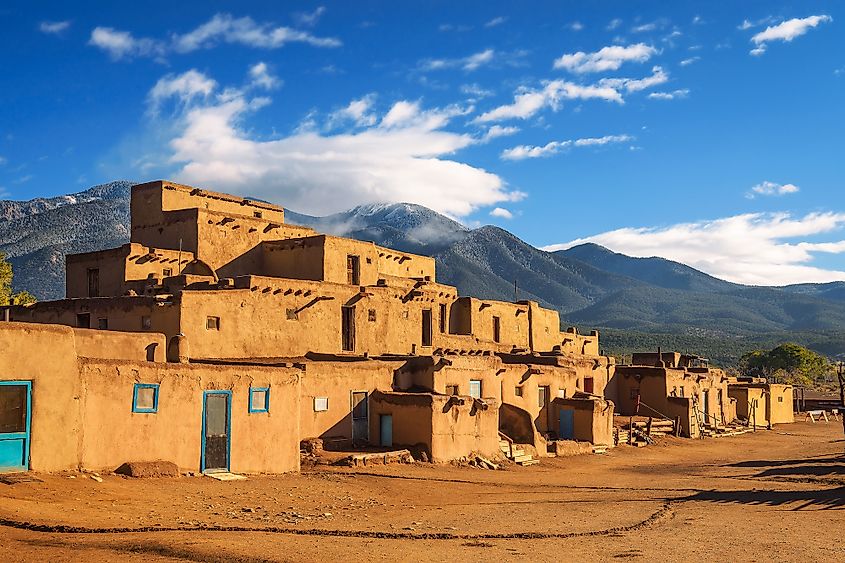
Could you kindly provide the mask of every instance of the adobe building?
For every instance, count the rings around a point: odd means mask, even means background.
[[[528,300],[511,303],[459,296],[455,288],[437,282],[434,259],[286,224],[282,207],[158,180],[132,187],[130,242],[120,248],[67,256],[66,299],[4,308],[0,334],[0,465],[47,470],[115,467],[127,461],[170,459],[183,469],[280,472],[297,470],[299,441],[317,437],[333,448],[417,446],[435,461],[449,461],[476,452],[493,456],[501,435],[534,447],[541,456],[555,439],[576,439],[613,445],[602,429],[612,423],[613,404],[603,398],[614,371],[614,360],[600,354],[597,331],[585,336],[572,329],[561,332],[559,314]]]
[[[793,400],[793,386],[785,384],[768,383],[764,378],[731,378],[728,383],[728,395],[736,401],[736,413],[738,418],[752,425],[770,427],[775,424],[794,423]]]
[[[736,400],[728,394],[728,377],[722,370],[710,367],[707,360],[698,356],[658,352],[658,353],[633,353],[631,365],[617,365],[607,392],[615,403],[616,413],[625,416],[645,416],[680,421],[680,434],[687,437],[697,437],[710,430],[728,425],[736,418]]]

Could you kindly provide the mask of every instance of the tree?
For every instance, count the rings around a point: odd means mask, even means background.
[[[12,293],[13,270],[11,265],[5,258],[4,254],[0,252],[0,306],[11,305],[19,305],[33,303],[37,300],[33,295],[26,291],[22,291],[17,293]]]
[[[808,384],[816,379],[829,373],[831,369],[831,365],[827,358],[797,344],[791,343],[784,343],[769,351],[757,350],[745,354],[740,361],[740,368],[743,374],[758,377],[762,376],[784,380],[790,383]]]

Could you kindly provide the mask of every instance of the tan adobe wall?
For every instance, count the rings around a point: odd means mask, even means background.
[[[166,361],[166,340],[164,335],[159,333],[136,333],[72,328],[77,354],[82,357],[91,358],[120,360],[160,362]]]
[[[486,408],[479,408],[480,403],[467,398],[452,398],[447,396],[424,393],[374,393],[371,402],[371,435],[374,443],[378,443],[380,428],[380,415],[388,414],[392,416],[393,447],[425,444],[433,462],[441,463],[464,457],[475,451],[489,457],[498,456],[498,403],[491,399],[485,400]]]
[[[691,398],[687,397],[668,397],[665,414],[672,420],[679,420],[681,425],[680,435],[684,437],[693,438],[697,438],[700,434],[697,419],[693,407]]]
[[[440,394],[447,394],[450,386],[457,386],[458,395],[468,396],[470,392],[470,381],[481,381],[481,397],[501,400],[501,384],[498,372],[502,365],[501,360],[495,356],[459,356],[451,355],[446,357],[424,357],[409,360],[396,374],[394,384],[395,390],[422,389]]]
[[[556,346],[561,345],[560,332],[560,323],[559,312],[541,307],[537,302],[531,302],[520,302],[526,304],[529,308],[529,313],[531,328],[531,349],[535,351],[550,351]]]
[[[274,205],[259,201],[246,199],[231,195],[160,180],[132,186],[132,213],[137,213],[191,209],[195,208],[248,217],[254,217],[257,212],[265,219],[281,223],[284,223],[284,209]]]
[[[429,279],[432,281],[436,280],[436,267],[435,260],[430,257],[401,252],[393,249],[377,246],[375,248],[378,254],[377,267],[379,276],[391,276],[409,278],[420,278]]]
[[[652,416],[659,416],[651,410],[652,408],[669,417],[667,402],[667,386],[678,385],[683,379],[683,370],[674,374],[663,368],[640,366],[617,366],[611,385],[616,385],[617,389],[616,393],[617,401],[616,406],[618,414],[629,416],[633,415]],[[639,394],[641,402],[646,404],[649,408],[641,406],[638,414],[636,410],[637,394]],[[690,395],[684,394],[690,397],[693,389],[689,390]],[[674,383],[667,382],[673,379]]]
[[[562,410],[569,410],[573,412],[573,432],[575,441],[582,441],[614,447],[613,428],[613,417],[614,407],[613,403],[599,398],[590,399],[584,398],[572,399],[554,398],[552,405],[552,417],[559,422]],[[555,431],[559,434],[559,429]]]
[[[173,305],[172,301],[163,300],[153,297],[138,296],[128,297],[114,298],[72,299],[37,303],[25,306],[15,306],[10,309],[11,320],[16,321],[66,325],[70,327],[87,328],[78,326],[79,315],[89,315],[89,327],[98,328],[100,319],[106,319],[109,330],[128,332],[151,332],[162,333],[169,337],[179,332],[179,308]],[[149,328],[145,328],[145,318],[149,318]]]
[[[97,269],[99,277],[99,296],[104,297],[120,296],[125,294],[127,287],[126,281],[152,278],[161,279],[179,274],[194,258],[192,252],[184,251],[149,248],[137,243],[130,243],[119,248],[98,252],[70,255],[66,256],[66,294],[67,298],[86,297],[97,297],[89,295],[88,274],[89,269]]]
[[[232,390],[231,427],[231,471],[245,473],[298,471],[299,465],[298,419],[290,414],[299,412],[299,371],[291,368],[268,368],[264,367],[141,363],[81,359],[80,366],[83,387],[81,465],[89,469],[113,469],[128,461],[149,461],[161,459],[172,461],[184,470],[198,471],[200,467],[203,397],[204,390]],[[154,383],[159,385],[158,413],[132,413],[134,383]],[[266,413],[248,413],[249,386],[270,388],[270,410]]]
[[[565,353],[595,356],[600,355],[599,342],[599,335],[598,331],[594,331],[589,335],[579,335],[576,328],[570,327],[568,330],[560,333],[559,337],[561,341],[561,351]]]
[[[453,318],[458,315],[468,315],[468,319],[455,319],[452,324],[456,329],[470,332],[456,332],[460,334],[471,334],[477,338],[494,341],[494,317],[499,318],[499,342],[520,349],[528,349],[529,339],[528,306],[497,301],[485,301],[470,297],[460,297],[457,301],[461,303],[452,309]]]
[[[78,448],[81,426],[79,397],[82,391],[79,375],[73,331],[69,327],[9,322],[0,322],[0,381],[32,381],[32,395],[30,465],[32,470],[50,472],[77,468],[79,464]]]
[[[319,437],[325,439],[332,439],[346,443],[352,440],[352,392],[357,391],[365,391],[370,393],[374,390],[390,391],[392,385],[394,372],[403,362],[384,362],[369,360],[365,361],[306,361],[301,385],[300,426],[301,439]],[[315,402],[317,398],[326,399],[328,404],[328,410],[315,411]]]
[[[269,241],[261,244],[262,260],[262,266],[259,272],[253,272],[264,276],[319,281],[324,279],[324,257],[325,247],[322,243],[322,237],[306,237],[302,238],[295,238],[282,241]]]
[[[551,402],[557,397],[572,397],[577,390],[577,370],[573,367],[543,366],[534,366],[523,364],[503,365],[503,371],[500,376],[501,384],[501,403],[513,406],[529,414],[534,424],[534,430],[540,434],[557,430],[557,421],[551,407]],[[548,395],[542,408],[540,405],[540,388],[548,388]],[[533,444],[539,448],[542,444]]]
[[[378,282],[379,270],[376,248],[373,243],[335,237],[324,236],[325,245],[323,269],[325,281],[343,284],[349,283],[347,265],[347,256],[357,256],[360,270],[359,281],[358,285],[374,285]]]
[[[793,387],[790,385],[776,384],[769,384],[770,397],[769,408],[769,419],[772,424],[790,423],[794,422],[793,404]]]

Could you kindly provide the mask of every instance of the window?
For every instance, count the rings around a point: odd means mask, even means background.
[[[430,309],[422,310],[422,336],[421,345],[424,347],[428,347],[432,346],[432,312]]]
[[[251,413],[262,413],[269,412],[270,391],[269,387],[259,388],[252,388],[251,386],[250,390],[248,411]]]
[[[27,422],[28,394],[29,387],[26,383],[17,384],[3,383],[0,387],[0,433],[21,433],[26,432]]]
[[[254,211],[253,214],[255,218],[262,218],[262,212],[258,211]]]
[[[583,381],[583,386],[584,392],[592,394],[594,391],[594,377],[585,377]]]
[[[147,330],[151,329],[151,317],[149,316],[142,316],[141,319],[141,329],[143,330]]]
[[[514,390],[514,395],[520,397],[524,396],[523,395],[523,388],[520,386],[516,386]]]
[[[100,297],[99,282],[99,268],[89,268],[87,271],[88,293],[88,297]]]
[[[314,397],[314,412],[323,412],[329,410],[329,402],[328,397]]]
[[[634,400],[638,398],[639,394],[639,388],[631,388],[630,391],[630,399]],[[683,396],[683,392],[681,392],[681,396]]]
[[[134,387],[132,408],[132,412],[137,413],[156,413],[158,408],[159,388],[159,384],[150,384],[136,383]]]
[[[500,317],[494,315],[493,320],[493,341],[497,343],[501,342],[501,322]]]
[[[220,331],[220,318],[215,316],[208,316],[207,319],[206,326],[207,330],[213,330]]]
[[[371,322],[375,322],[377,317],[375,309],[369,309],[368,312],[368,321]]]
[[[439,304],[439,329],[440,333],[445,333],[447,325],[447,308],[446,304]]]
[[[168,277],[172,276],[173,272],[174,271],[170,268],[164,268],[163,271],[163,277]]]
[[[556,395],[560,398],[567,398],[567,390],[564,388],[558,390],[558,395]]]
[[[342,351],[355,351],[355,307],[342,306]]]
[[[677,397],[677,386],[673,386],[670,396],[675,397]]]
[[[782,403],[783,401],[783,397],[781,396],[778,397],[778,402]]]
[[[287,308],[286,311],[286,319],[289,320],[298,320],[298,314],[296,309],[292,308]]]
[[[98,318],[98,329],[103,330],[108,330],[108,318]]]
[[[351,285],[360,285],[360,256],[347,255],[347,283]]]
[[[90,328],[90,313],[81,313],[77,315],[77,327],[82,328]]]
[[[482,380],[470,380],[469,385],[469,393],[471,397],[476,398],[481,398],[482,394]]]
[[[549,386],[538,386],[538,406],[543,409],[548,404],[550,395],[550,390]]]
[[[680,385],[679,390],[679,397],[683,398],[685,395],[684,387]]]
[[[456,396],[459,395],[459,386],[457,385],[446,385],[446,395],[452,396]]]

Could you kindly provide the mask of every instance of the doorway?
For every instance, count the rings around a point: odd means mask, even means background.
[[[352,434],[352,439],[353,445],[369,442],[368,394],[366,391],[353,391],[351,395]]]
[[[392,432],[392,414],[382,414],[380,417],[380,446],[385,447],[393,447]]]
[[[432,346],[432,312],[430,309],[422,310],[422,331],[421,346],[426,347]]]
[[[562,409],[558,412],[560,413],[559,424],[559,439],[564,440],[574,440],[574,410]]]
[[[351,352],[355,350],[355,307],[343,306],[342,309],[342,350],[344,351]]]
[[[230,439],[231,419],[231,405],[232,391],[204,391],[201,472],[224,472],[230,470],[230,459],[231,443]]]
[[[347,255],[347,283],[350,285],[360,285],[360,256]]]
[[[0,381],[0,472],[21,471],[26,471],[29,467],[31,412],[31,381]]]

